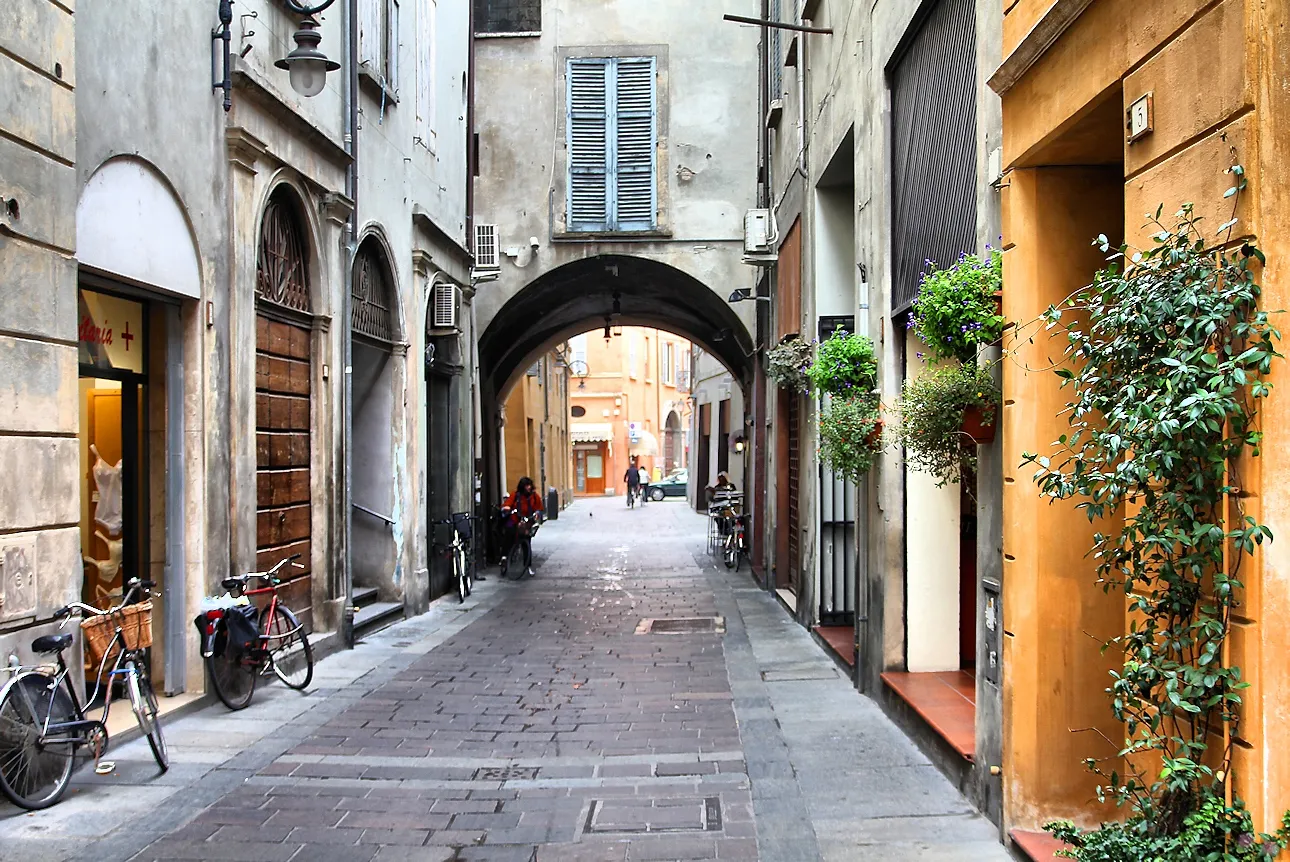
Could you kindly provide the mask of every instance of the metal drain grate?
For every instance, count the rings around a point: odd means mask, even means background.
[[[636,629],[635,634],[684,634],[707,633],[724,634],[725,630],[724,618],[720,616],[712,617],[664,618],[650,618],[642,619]]]
[[[529,780],[537,778],[539,767],[513,766],[501,767],[484,767],[477,770],[473,776],[475,780],[505,781],[510,780]]]
[[[583,828],[584,834],[625,834],[718,832],[722,830],[722,815],[719,797],[697,798],[693,797],[644,799],[632,798],[592,800]]]

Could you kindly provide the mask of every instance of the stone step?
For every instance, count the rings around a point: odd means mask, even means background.
[[[400,602],[373,602],[359,607],[353,622],[355,639],[372,634],[397,622],[404,618],[404,605]]]
[[[361,587],[355,586],[352,592],[353,604],[361,608],[377,602],[379,597],[377,588],[373,587]]]

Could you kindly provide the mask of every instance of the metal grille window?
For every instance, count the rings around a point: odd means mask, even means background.
[[[280,190],[272,195],[264,213],[257,267],[256,294],[258,298],[271,304],[306,313],[311,310],[306,251],[307,247],[295,202],[288,191]]]
[[[976,101],[975,9],[972,0],[940,0],[933,8],[901,58],[891,70],[892,124],[893,245],[894,259],[892,311],[896,315],[910,308],[929,259],[941,266],[952,264],[961,253],[973,250],[976,243]]]
[[[495,224],[481,224],[475,224],[475,262],[478,269],[494,269],[499,267],[497,240]]]
[[[480,34],[525,33],[539,33],[541,28],[541,0],[475,0],[475,31]]]
[[[568,226],[570,231],[623,231],[652,230],[656,225],[656,113],[655,58],[594,58],[569,60],[567,70]]]
[[[394,343],[393,304],[394,293],[391,289],[388,269],[376,241],[368,240],[361,246],[355,260],[355,269],[352,284],[351,322],[353,333],[388,344]]]

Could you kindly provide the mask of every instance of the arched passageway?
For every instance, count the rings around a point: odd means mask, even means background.
[[[725,299],[721,286],[707,285],[687,273],[657,261],[623,255],[598,255],[570,263],[542,274],[502,305],[486,326],[479,340],[479,364],[483,426],[483,505],[496,505],[502,497],[499,444],[501,423],[500,404],[513,384],[545,350],[572,336],[600,326],[642,326],[658,328],[690,340],[723,363],[736,387],[745,388],[751,379],[754,344],[745,321]]]

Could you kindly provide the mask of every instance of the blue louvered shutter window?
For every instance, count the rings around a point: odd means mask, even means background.
[[[655,58],[591,58],[569,60],[567,77],[569,178],[568,183],[568,226],[571,231],[646,231],[656,227],[656,129]]]
[[[615,182],[613,195],[615,227],[619,231],[650,230],[655,226],[655,79],[653,58],[624,58],[616,61],[614,141],[616,145],[614,165]]]
[[[570,60],[567,75],[568,99],[568,150],[569,180],[568,220],[570,231],[608,231],[610,222],[608,145],[609,141],[608,90],[609,64],[605,59]]]

